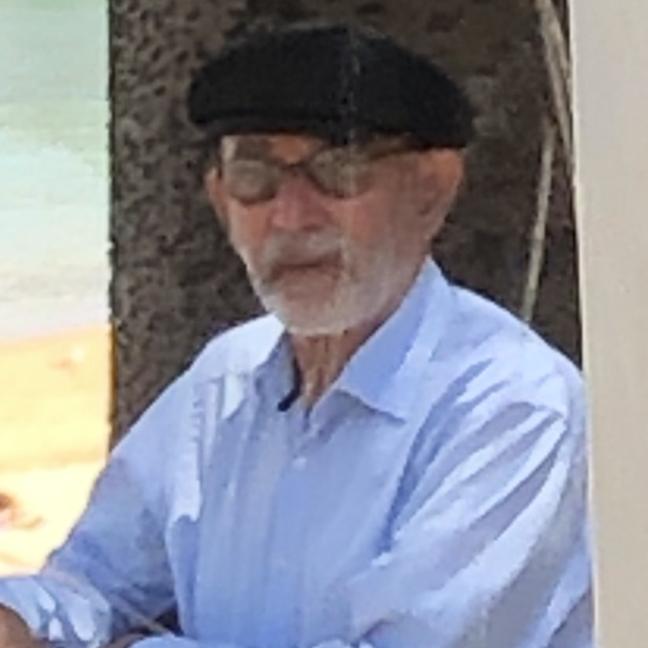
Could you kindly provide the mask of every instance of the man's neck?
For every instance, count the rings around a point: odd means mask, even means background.
[[[340,374],[347,363],[354,354],[379,326],[381,322],[375,322],[371,324],[366,323],[361,326],[336,335],[327,335],[307,337],[291,336],[291,340],[300,377],[301,388],[301,395],[306,405],[313,405]]]
[[[290,335],[291,343],[295,357],[297,370],[300,376],[301,396],[307,406],[312,406],[335,381],[354,354],[392,314],[400,305],[416,277],[416,272],[412,277],[375,317],[341,333],[332,335],[310,336]]]

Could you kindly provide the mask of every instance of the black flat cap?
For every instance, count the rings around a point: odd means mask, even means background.
[[[238,133],[302,132],[317,135],[336,143],[361,140],[377,134],[409,134],[425,146],[443,148],[464,148],[473,137],[473,111],[463,92],[441,69],[378,32],[346,25],[310,26],[295,26],[257,34],[231,43],[197,73],[188,93],[188,114],[194,124],[214,137]]]

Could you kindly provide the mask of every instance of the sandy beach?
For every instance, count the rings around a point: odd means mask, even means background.
[[[64,539],[71,525],[83,508],[94,480],[104,461],[109,431],[108,420],[109,392],[109,337],[107,325],[73,330],[45,337],[7,342],[0,341],[0,453],[0,573],[24,572],[37,568],[48,553]]]

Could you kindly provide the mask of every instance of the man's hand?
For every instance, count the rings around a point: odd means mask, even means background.
[[[43,644],[32,637],[30,630],[22,619],[12,610],[4,606],[0,605],[0,648],[42,648]]]

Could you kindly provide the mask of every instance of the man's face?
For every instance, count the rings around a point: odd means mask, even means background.
[[[439,229],[460,178],[452,178],[451,186],[443,173],[435,173],[449,152],[419,152],[403,150],[403,143],[391,137],[364,147],[333,149],[321,140],[307,135],[232,135],[222,139],[220,169],[213,169],[206,175],[206,186],[212,203],[229,234],[231,242],[246,265],[252,285],[266,308],[278,315],[292,333],[304,335],[334,335],[372,320],[398,301],[412,281],[428,249],[429,241]],[[452,152],[460,175],[460,155]],[[305,163],[297,169],[284,166]]]

